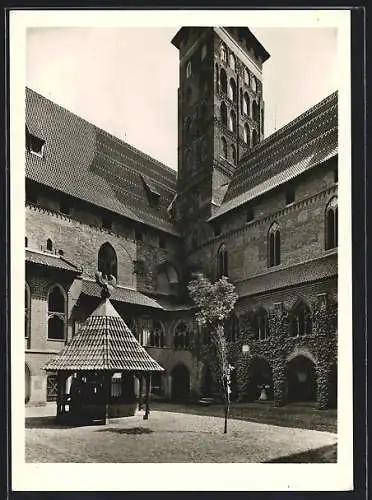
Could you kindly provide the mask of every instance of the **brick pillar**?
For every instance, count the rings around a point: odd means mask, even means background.
[[[287,312],[284,307],[283,303],[276,303],[274,306],[274,310],[270,320],[270,337],[273,341],[273,346],[278,346],[272,354],[272,364],[274,393],[274,406],[282,406],[286,404],[287,400],[287,384],[285,360],[284,353],[282,350],[282,343],[279,339],[287,337],[288,325],[288,321]]]
[[[329,354],[328,350],[324,344],[328,340],[326,335],[330,332],[329,323],[330,321],[328,307],[328,301],[327,294],[323,293],[317,295],[314,318],[314,327],[316,335],[319,337],[320,341],[324,346],[324,348],[320,350],[316,367],[317,383],[317,403],[319,409],[325,409],[329,407]]]

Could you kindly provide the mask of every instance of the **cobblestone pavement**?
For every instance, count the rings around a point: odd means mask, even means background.
[[[230,419],[228,425],[228,433],[223,435],[223,418],[216,417],[156,411],[151,412],[149,420],[145,421],[140,413],[132,417],[111,420],[109,424],[79,427],[62,427],[56,425],[53,417],[55,406],[48,406],[41,409],[26,409],[26,462],[93,462],[97,463],[162,462],[173,463],[196,462],[242,462],[259,463],[296,453],[334,444],[338,441],[336,434],[310,430],[289,428]]]

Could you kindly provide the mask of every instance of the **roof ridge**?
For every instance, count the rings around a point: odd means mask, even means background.
[[[251,151],[246,154],[239,160],[239,164],[250,157],[253,152],[257,152],[269,142],[284,134],[288,129],[297,125],[309,115],[316,111],[330,102],[335,99],[339,95],[337,90],[326,97],[313,106],[309,108],[305,111],[282,127],[278,130],[274,132],[264,139],[257,144]]]
[[[108,136],[116,142],[120,143],[126,146],[131,150],[136,153],[140,156],[144,158],[152,161],[156,164],[162,167],[170,173],[174,173],[177,178],[177,170],[173,169],[165,164],[138,149],[104,129],[84,118],[72,111],[52,100],[48,98],[44,95],[27,86],[26,87],[26,91],[36,94],[36,95],[68,113],[92,126],[96,129],[102,132]]]

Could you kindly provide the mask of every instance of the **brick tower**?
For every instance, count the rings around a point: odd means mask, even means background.
[[[211,228],[205,222],[220,204],[240,158],[252,148],[263,138],[264,124],[264,106],[262,94],[262,65],[270,56],[248,28],[196,27],[182,27],[171,42],[179,51],[180,85],[178,91],[178,173],[177,196],[174,205],[174,216],[186,240],[186,251],[192,253],[207,239],[211,236]]]

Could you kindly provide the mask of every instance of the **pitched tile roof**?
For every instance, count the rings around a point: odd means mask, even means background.
[[[82,270],[61,256],[33,250],[26,249],[26,262],[37,265],[39,265],[57,269],[59,269],[77,274],[81,274]]]
[[[165,371],[148,353],[139,343],[128,327],[107,298],[105,299],[84,323],[78,332],[65,347],[46,364],[42,369],[52,371],[65,370],[69,371],[88,370],[146,371]]]
[[[269,269],[266,273],[235,283],[237,291],[240,297],[249,295],[253,295],[263,293],[277,289],[298,285],[303,283],[307,283],[331,277],[337,276],[338,272],[337,265],[337,249],[319,259],[315,259],[285,268],[280,269]]]
[[[247,155],[241,159],[228,188],[222,203],[210,220],[214,219],[252,199],[290,180],[304,172],[322,163],[338,153],[338,130],[337,93],[334,93],[278,131],[273,134],[259,144]]]
[[[143,306],[150,307],[156,309],[162,309],[162,306],[153,299],[145,295],[138,291],[125,288],[116,286],[118,287],[113,289],[111,297],[113,301],[121,302]],[[81,293],[90,296],[97,297],[101,297],[101,288],[99,284],[93,281],[83,280]]]
[[[106,209],[135,221],[140,222],[173,234],[178,234],[166,209],[174,197],[176,186],[176,172],[126,143],[93,125],[30,89],[26,88],[26,124],[30,132],[45,140],[44,158],[26,152],[26,177],[32,180]],[[140,175],[145,175],[149,186],[159,194],[159,205],[155,207],[150,206],[145,187]]]

